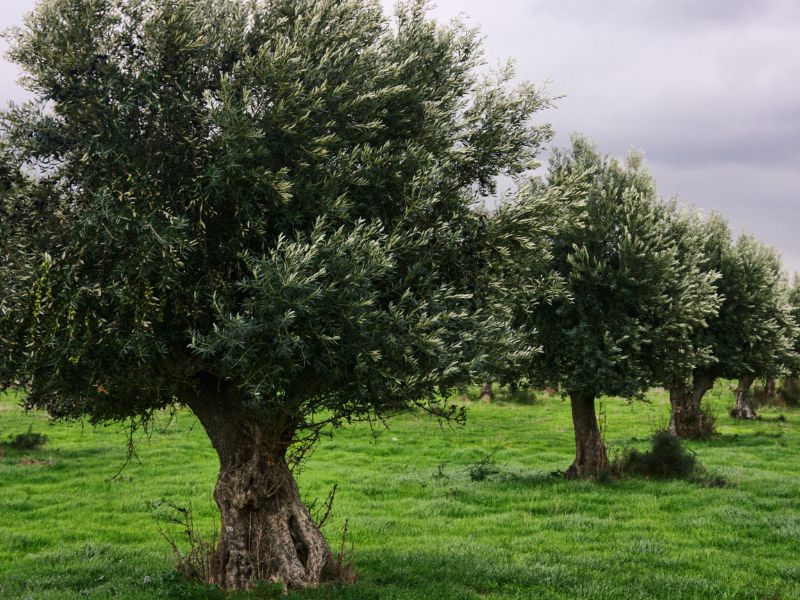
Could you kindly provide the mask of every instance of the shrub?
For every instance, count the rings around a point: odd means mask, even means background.
[[[159,501],[148,503],[148,508],[156,524],[161,535],[171,547],[176,559],[176,570],[186,581],[196,581],[206,584],[214,584],[213,569],[213,561],[217,550],[218,540],[216,529],[212,527],[211,535],[207,537],[196,528],[192,507],[182,507],[170,502],[163,503]],[[158,518],[163,518],[170,524],[178,527],[181,536],[186,538],[189,548],[185,552],[180,549],[175,537],[161,525]]]
[[[681,439],[665,430],[660,430],[653,435],[651,451],[641,452],[635,449],[628,450],[620,458],[615,461],[615,469],[620,473],[626,473],[662,479],[688,479],[694,474],[698,465],[694,454],[683,446]]]
[[[498,474],[500,470],[495,462],[492,454],[485,454],[478,460],[468,465],[467,470],[472,481],[482,481],[493,475]]]
[[[46,443],[48,439],[46,435],[32,431],[32,423],[29,427],[27,432],[15,435],[9,434],[8,441],[2,443],[3,446],[17,450],[34,450],[38,449]]]

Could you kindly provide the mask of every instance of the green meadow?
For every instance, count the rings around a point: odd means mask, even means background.
[[[359,580],[353,585],[331,585],[289,595],[301,599],[722,598],[775,599],[800,598],[800,412],[783,409],[762,409],[760,422],[735,422],[726,415],[734,400],[727,381],[708,394],[720,435],[711,441],[688,444],[706,470],[728,482],[722,487],[687,482],[624,478],[600,482],[566,481],[557,474],[569,465],[574,451],[569,403],[555,397],[531,394],[486,405],[468,397],[468,423],[464,426],[443,425],[419,412],[396,416],[376,437],[367,424],[352,425],[323,440],[298,476],[304,497],[319,506],[334,484],[338,484],[332,513],[323,530],[338,553],[346,522],[345,561],[352,560]],[[224,598],[218,590],[182,581],[174,572],[175,558],[158,525],[182,542],[178,528],[167,523],[168,503],[193,508],[196,530],[207,535],[215,524],[212,493],[218,461],[202,429],[189,412],[159,416],[156,431],[136,438],[136,457],[126,465],[126,433],[124,427],[50,423],[45,413],[23,413],[12,395],[0,399],[0,438],[32,429],[49,437],[43,448],[29,452],[4,446],[0,466],[0,598],[46,600],[125,598]],[[604,399],[601,412],[610,454],[627,447],[648,448],[649,436],[668,421],[668,402],[665,394],[654,390],[646,403]],[[267,587],[231,596],[237,598],[274,598],[276,589]]]

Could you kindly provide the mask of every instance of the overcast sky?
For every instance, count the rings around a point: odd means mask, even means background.
[[[459,16],[482,29],[489,65],[514,57],[519,77],[541,84],[548,81],[551,93],[566,96],[545,117],[556,128],[556,144],[565,146],[571,132],[581,132],[596,142],[602,151],[621,156],[633,148],[643,151],[663,196],[675,196],[706,211],[717,209],[726,215],[735,229],[751,233],[781,251],[787,270],[800,272],[800,9],[798,0],[458,0],[439,0],[433,14],[443,22]],[[34,0],[1,0],[0,27],[18,24]],[[23,95],[15,85],[16,67],[0,61],[0,103]],[[381,0],[390,11],[394,0]]]

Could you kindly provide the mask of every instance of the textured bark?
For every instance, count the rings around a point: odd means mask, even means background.
[[[794,376],[790,376],[785,379],[780,391],[780,397],[781,401],[790,406],[797,404],[800,399],[800,377]]]
[[[493,386],[492,382],[487,382],[482,385],[480,396],[480,400],[486,402],[492,402],[495,398],[493,390]]]
[[[769,377],[765,379],[764,395],[765,401],[768,402],[776,400],[778,396],[777,390],[777,386],[776,381],[774,377]]]
[[[214,395],[205,390],[187,402],[206,430],[219,457],[220,469],[214,495],[221,514],[221,531],[218,549],[212,565],[212,582],[226,589],[247,589],[260,580],[281,582],[288,588],[313,586],[329,578],[333,572],[333,559],[329,546],[301,500],[296,483],[286,461],[286,452],[294,432],[291,421],[285,417],[282,422],[266,422],[261,415],[249,409],[233,394]]]
[[[746,376],[741,378],[735,392],[736,404],[730,413],[732,417],[742,419],[756,419],[757,416],[750,403],[750,391],[754,378],[751,376]]]
[[[608,468],[608,460],[605,446],[599,429],[594,407],[595,399],[592,395],[574,393],[570,395],[576,446],[576,458],[564,475],[569,479],[595,477]]]
[[[669,391],[670,395],[671,410],[669,428],[670,433],[680,437],[692,439],[702,439],[713,434],[713,423],[708,421],[702,410],[702,400],[705,394],[713,387],[715,378],[708,373],[698,372],[694,375],[691,387],[689,388],[682,384],[676,384],[670,387]]]

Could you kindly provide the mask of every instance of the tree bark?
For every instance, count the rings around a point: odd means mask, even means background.
[[[757,415],[752,408],[750,402],[750,390],[753,383],[754,377],[750,376],[745,376],[739,379],[739,383],[735,391],[736,404],[730,413],[732,417],[742,419],[756,419]]]
[[[795,376],[791,376],[784,379],[782,387],[781,385],[780,396],[781,400],[786,404],[790,406],[797,404],[798,400],[800,400],[800,377]]]
[[[671,410],[669,426],[670,433],[677,436],[690,439],[700,439],[708,437],[713,434],[713,422],[708,422],[702,410],[702,400],[704,396],[714,386],[715,378],[706,372],[698,372],[694,374],[690,388],[680,383],[671,386],[669,390],[670,396]]]
[[[588,394],[571,393],[570,395],[576,446],[576,455],[574,461],[565,474],[565,478],[572,479],[595,477],[608,468],[609,464],[605,447],[595,414],[595,396]]]
[[[767,377],[765,381],[764,396],[765,402],[775,401],[778,397],[777,390],[777,385],[775,377]]]
[[[482,385],[480,396],[479,399],[485,402],[489,402],[494,401],[495,397],[493,390],[493,386],[492,382],[487,382]]]
[[[287,589],[312,586],[332,577],[333,572],[333,557],[328,544],[301,499],[293,475],[286,462],[286,451],[291,443],[294,430],[290,419],[266,421],[261,414],[248,408],[233,394],[214,394],[205,389],[187,402],[207,432],[220,459],[220,469],[214,495],[220,510],[221,528],[219,544],[211,566],[210,582],[226,589],[243,589],[252,587],[257,581],[281,582]]]

